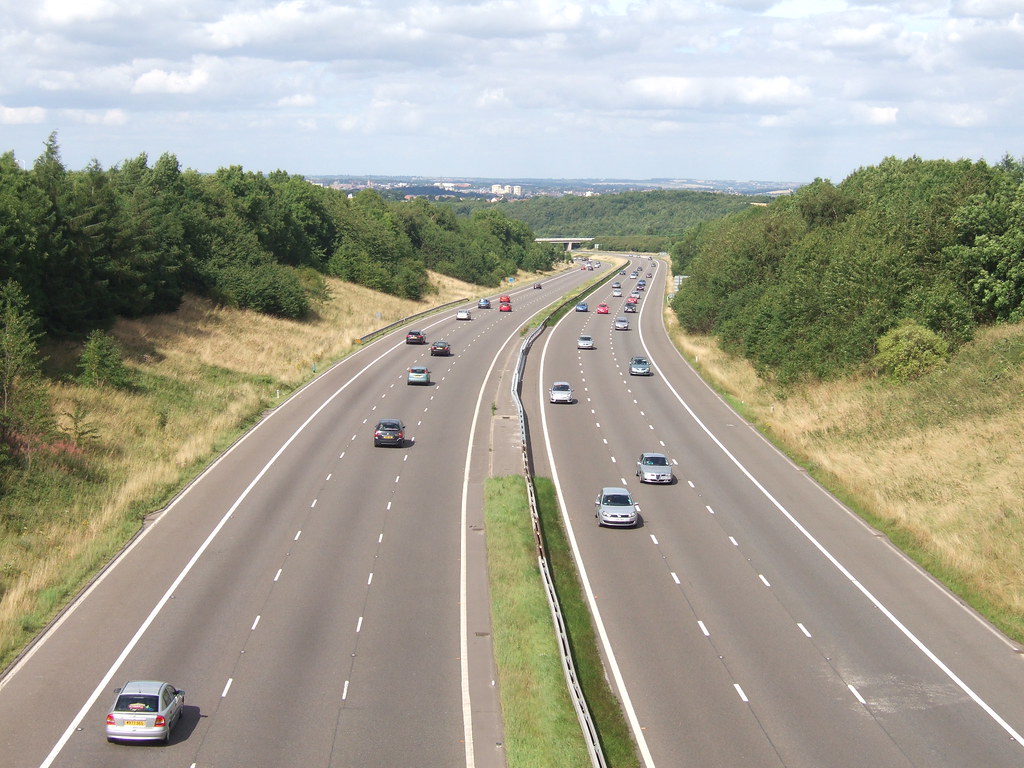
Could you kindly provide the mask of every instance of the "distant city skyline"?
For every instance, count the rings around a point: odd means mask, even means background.
[[[31,165],[55,130],[66,167],[81,170],[94,159],[106,168],[145,153],[153,160],[168,151],[185,167],[206,172],[233,165],[264,172],[361,174],[522,178],[841,180],[861,166],[879,164],[886,156],[1000,161],[1005,154],[1020,157],[1024,102],[1024,6],[1020,0],[600,0],[483,0],[469,4],[438,0],[383,0],[346,4],[330,0],[218,0],[134,3],[123,0],[44,0],[0,5],[0,44],[5,70],[0,86],[0,151],[12,151],[23,166]]]
[[[514,199],[540,195],[572,194],[585,195],[648,190],[686,190],[774,196],[789,194],[807,182],[774,180],[656,179],[496,179],[489,177],[422,177],[406,175],[380,175],[310,174],[305,177],[311,182],[340,189],[355,190],[369,188],[393,191],[429,189],[432,194],[445,195],[495,196]]]

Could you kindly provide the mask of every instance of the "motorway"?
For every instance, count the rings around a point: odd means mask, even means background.
[[[516,289],[511,313],[474,309],[470,321],[455,321],[455,307],[413,324],[431,339],[445,338],[453,346],[453,357],[429,357],[429,346],[405,345],[403,329],[374,342],[326,372],[264,418],[159,515],[0,683],[0,751],[3,768],[151,766],[403,766],[490,768],[504,765],[501,724],[491,647],[482,515],[483,483],[491,467],[491,407],[521,344],[520,327],[539,309],[598,273],[575,270],[544,280],[546,290]],[[186,711],[167,748],[108,744],[103,723],[116,687],[130,679],[165,679],[186,691]],[[404,419],[410,438],[404,448],[372,447],[372,427],[381,416]],[[417,362],[432,369],[432,386],[407,386],[406,369]]]
[[[473,321],[454,321],[455,308],[412,326],[453,343],[455,357],[430,359],[427,347],[406,345],[392,333],[341,362],[274,410],[161,513],[0,684],[0,763],[6,768],[121,766],[457,766],[499,768],[504,762],[486,590],[481,488],[492,462],[491,404],[501,397],[526,318],[596,273],[574,270],[545,281],[545,291],[513,291],[513,313],[473,310]],[[1024,766],[1024,665],[1019,651],[784,458],[707,387],[672,347],[662,325],[665,265],[643,262],[655,274],[628,331],[610,329],[622,303],[601,286],[589,303],[608,300],[612,314],[570,313],[536,342],[525,371],[524,394],[537,473],[554,478],[600,636],[609,678],[621,698],[646,767],[818,766]],[[166,749],[111,745],[103,737],[103,719],[114,688],[129,678],[167,678],[187,691],[185,718]],[[624,530],[597,528],[592,504],[601,485],[628,486],[641,506],[641,526]],[[637,455],[654,449],[678,461],[674,486],[640,486],[633,473]],[[372,448],[372,423],[389,415],[404,419],[413,440],[402,449]],[[571,406],[546,403],[546,389],[556,378],[572,382],[579,401]],[[433,371],[433,387],[407,387],[405,369],[424,361]],[[624,365],[633,354],[647,354],[656,371],[651,378],[630,377]],[[576,350],[579,333],[593,334],[597,349]]]
[[[703,383],[669,343],[662,323],[665,265],[643,261],[655,275],[628,332],[611,330],[623,301],[603,286],[590,299],[611,304],[611,314],[570,313],[534,346],[523,384],[537,474],[553,477],[601,639],[609,677],[622,700],[646,767],[786,766],[790,768],[1024,766],[1024,667],[1020,649],[984,622],[780,454]],[[641,508],[640,525],[634,529],[598,528],[593,502],[602,486],[626,485]],[[643,451],[663,452],[676,462],[674,485],[641,485],[634,475],[636,458]],[[579,399],[575,405],[548,404],[545,391],[555,379],[570,381]],[[626,363],[634,354],[646,354],[654,364],[654,377],[630,377]],[[576,337],[583,332],[596,338],[596,350],[576,350]]]

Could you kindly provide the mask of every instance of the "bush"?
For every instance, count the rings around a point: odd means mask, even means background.
[[[878,352],[872,360],[872,365],[877,373],[902,381],[916,378],[944,363],[950,347],[945,340],[932,331],[912,321],[905,321],[878,339]]]
[[[84,386],[97,387],[107,386],[124,389],[132,386],[131,373],[124,363],[122,350],[117,340],[109,334],[101,330],[94,330],[89,334],[79,361],[80,374],[78,379]]]

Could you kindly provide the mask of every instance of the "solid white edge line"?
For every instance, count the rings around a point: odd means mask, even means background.
[[[472,709],[469,678],[468,577],[467,563],[468,535],[468,503],[472,450],[486,388],[498,360],[509,342],[519,334],[518,326],[510,334],[496,352],[482,381],[475,404],[465,456],[461,505],[460,530],[460,668],[462,679],[463,722],[466,768],[475,768],[475,757],[472,722]]]
[[[940,659],[876,597],[833,555],[779,502],[727,448],[698,416],[663,374],[651,355],[643,336],[642,326],[638,321],[641,343],[659,377],[698,426],[736,467],[789,522],[844,576],[915,646],[960,689],[968,696],[1019,745],[1024,745],[1024,738],[961,679]]]
[[[269,470],[312,421],[338,396],[363,374],[392,351],[401,345],[396,344],[375,358],[356,373],[322,402],[277,450],[225,513],[174,580],[100,681],[41,764],[39,768],[49,768],[99,697],[104,692],[110,681],[141,639],[164,606],[242,503]],[[271,418],[281,411],[281,405],[264,420],[237,442],[183,490],[149,528],[144,530],[91,587],[82,596],[64,616],[69,615],[85,598],[170,510],[179,502],[231,452]],[[8,675],[7,680],[14,675],[16,668]],[[43,638],[51,636],[52,630]]]

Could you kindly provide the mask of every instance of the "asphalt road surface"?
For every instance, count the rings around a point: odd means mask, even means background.
[[[125,552],[0,683],[0,763],[4,768],[150,766],[502,766],[504,754],[490,638],[482,514],[482,486],[491,464],[491,405],[520,344],[520,327],[531,315],[595,273],[576,270],[545,280],[546,290],[516,289],[511,313],[472,308],[472,321],[456,321],[454,308],[410,326],[452,343],[453,357],[429,357],[429,346],[404,344],[405,329],[373,343],[331,369],[270,414],[151,522]],[[186,690],[186,712],[168,747],[108,744],[103,723],[117,686],[130,679],[164,679]],[[374,448],[371,429],[381,416],[404,419],[410,437],[403,448]],[[406,369],[424,363],[433,371],[431,386],[407,386]]]
[[[534,347],[526,376],[536,471],[554,477],[601,636],[610,679],[622,698],[646,767],[786,766],[790,768],[1023,766],[1024,670],[1020,649],[975,615],[769,445],[698,378],[667,341],[661,315],[665,268],[651,263],[654,277],[628,332],[611,330],[622,301],[605,286],[589,302],[608,301],[611,314],[570,313]],[[593,503],[601,486],[626,485],[639,503],[642,523],[635,529],[598,528]],[[634,464],[642,451],[662,451],[676,462],[674,485],[639,484]],[[546,389],[555,380],[569,380],[580,401],[573,405],[547,404]],[[646,354],[656,366],[653,377],[630,377],[626,363],[634,354]],[[576,350],[580,332],[595,336],[595,350]]]

